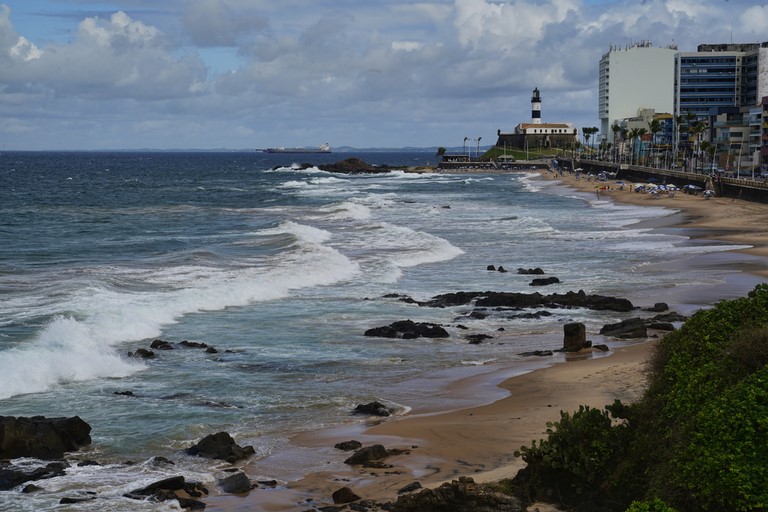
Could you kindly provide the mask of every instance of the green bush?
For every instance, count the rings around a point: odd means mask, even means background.
[[[676,512],[676,510],[657,498],[652,500],[643,502],[637,501],[632,502],[626,512]]]

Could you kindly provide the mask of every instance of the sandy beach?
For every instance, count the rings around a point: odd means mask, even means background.
[[[399,489],[415,481],[426,487],[433,487],[461,476],[471,476],[477,481],[491,481],[514,476],[524,463],[512,455],[520,446],[545,436],[546,422],[559,420],[561,410],[572,411],[583,405],[599,408],[617,399],[630,403],[641,396],[645,385],[645,364],[656,343],[652,340],[614,345],[609,353],[588,350],[581,353],[556,356],[549,367],[510,377],[502,367],[473,378],[459,380],[452,386],[457,393],[477,393],[479,406],[446,412],[412,410],[407,416],[374,423],[300,434],[293,441],[298,450],[312,450],[326,458],[327,470],[304,475],[274,489],[256,489],[245,497],[213,496],[206,500],[209,510],[229,510],[299,511],[332,504],[331,493],[342,487],[348,487],[365,500],[395,501]],[[612,201],[667,208],[681,213],[677,227],[689,230],[692,236],[752,247],[742,251],[751,256],[751,263],[739,269],[751,276],[750,285],[768,275],[768,205],[721,198],[708,199],[678,192],[674,197],[636,193],[628,182],[622,191],[613,181],[599,183],[570,175],[560,176],[552,172],[541,172],[541,179],[556,181],[562,185]],[[365,446],[379,442],[389,449],[402,449],[405,453],[389,457],[385,462],[392,467],[381,469],[363,469],[342,464],[348,454],[332,448],[335,443],[355,439]],[[269,469],[296,462],[295,455],[282,453],[253,462],[245,471],[249,474],[268,474]],[[501,399],[487,390],[490,382],[499,384],[508,395]],[[718,289],[705,299],[717,302]],[[599,185],[610,185],[610,190],[597,190]],[[594,333],[587,333],[588,339],[595,339]]]

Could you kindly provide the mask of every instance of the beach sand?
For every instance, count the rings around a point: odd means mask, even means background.
[[[546,422],[560,419],[560,411],[572,412],[582,405],[600,408],[616,399],[630,404],[642,395],[646,382],[645,364],[655,345],[655,340],[641,342],[614,345],[609,354],[591,350],[555,357],[551,366],[506,378],[503,368],[454,383],[452,387],[463,395],[477,392],[478,402],[486,405],[446,412],[412,410],[406,417],[389,419],[367,425],[356,425],[300,434],[293,441],[297,452],[282,452],[254,462],[245,470],[249,474],[269,474],[270,469],[301,462],[297,453],[307,450],[326,458],[327,469],[304,475],[274,489],[256,489],[245,497],[213,496],[206,500],[209,510],[246,511],[301,511],[332,504],[331,493],[342,487],[349,487],[364,500],[395,501],[399,489],[415,481],[428,488],[462,476],[470,476],[480,483],[514,476],[524,463],[512,455],[515,450],[545,436]],[[611,184],[611,190],[599,190],[600,198],[624,203],[671,208],[671,218],[692,236],[752,247],[741,250],[752,258],[747,263],[737,260],[750,278],[739,284],[746,289],[768,277],[768,205],[721,198],[710,199],[678,193],[673,197],[662,196],[656,199],[647,194],[635,193],[628,183],[623,191],[613,182],[601,183],[543,171],[540,179],[557,181],[562,185],[597,196],[596,185]],[[355,439],[367,446],[378,442],[389,449],[404,449],[406,453],[387,458],[388,469],[363,469],[342,464],[348,454],[332,448],[335,443]],[[722,298],[718,293],[734,295],[733,289],[727,291],[721,288],[703,292],[700,304],[711,304]],[[497,400],[497,393],[488,393],[488,382],[498,383],[509,395]],[[673,211],[680,211],[683,215],[673,216]]]

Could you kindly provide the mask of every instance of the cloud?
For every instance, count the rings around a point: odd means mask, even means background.
[[[189,36],[194,44],[201,47],[214,46],[237,46],[244,39],[268,27],[269,23],[267,18],[257,8],[253,3],[240,0],[195,0],[190,2],[184,15],[184,24]]]
[[[739,18],[743,28],[746,32],[765,39],[768,35],[766,32],[766,27],[768,27],[768,5],[759,6],[755,5],[745,10]]]
[[[16,37],[10,24],[6,6],[1,22],[2,32],[0,53],[12,56],[2,76],[2,83],[18,88],[43,88],[52,90],[57,95],[96,99],[132,98],[139,100],[153,100],[182,97],[199,93],[206,76],[205,65],[196,54],[188,53],[176,57],[160,30],[136,20],[119,10],[108,19],[89,17],[80,22],[73,41],[63,44],[52,44],[40,50],[22,37]]]

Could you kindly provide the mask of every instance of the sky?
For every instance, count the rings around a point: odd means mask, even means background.
[[[493,145],[498,130],[508,131],[531,118],[530,94],[536,86],[541,92],[542,121],[573,123],[577,128],[597,126],[598,62],[609,47],[648,41],[659,48],[674,44],[682,51],[694,51],[701,43],[760,42],[768,40],[768,2],[762,0],[137,0],[0,0],[0,150],[214,149],[252,149],[276,146],[298,146],[407,147],[462,146],[465,137]]]

